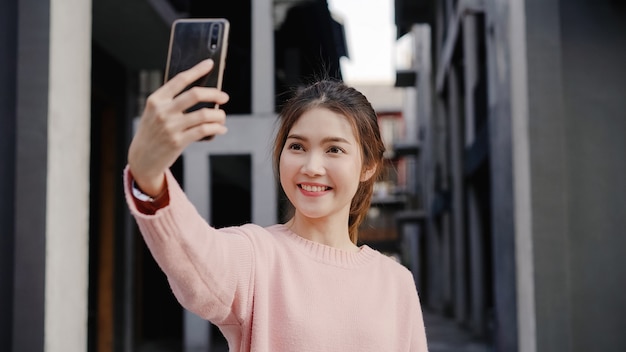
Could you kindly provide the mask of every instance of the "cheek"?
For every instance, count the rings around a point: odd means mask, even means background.
[[[347,185],[350,184],[349,188],[356,190],[360,182],[360,172],[361,166],[359,163],[349,162],[344,161],[335,165],[335,170],[337,170],[334,177],[339,177],[343,180],[342,182]]]
[[[278,167],[279,177],[281,184],[284,188],[283,181],[283,180],[287,180],[291,173],[290,162],[289,157],[285,156],[283,153],[279,159]]]

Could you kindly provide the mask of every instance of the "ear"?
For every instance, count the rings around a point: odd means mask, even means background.
[[[377,165],[375,165],[371,167],[364,170],[363,171],[360,180],[360,182],[365,182],[369,180],[375,173],[377,169]]]

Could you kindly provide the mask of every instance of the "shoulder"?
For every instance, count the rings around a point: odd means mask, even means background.
[[[393,257],[389,256],[378,251],[370,248],[370,250],[376,252],[376,256],[378,257],[378,261],[381,266],[387,271],[393,274],[398,276],[405,277],[410,276],[412,279],[412,275],[410,270]]]
[[[261,236],[272,236],[280,232],[280,225],[271,225],[266,227],[251,223],[248,223],[243,225],[220,228],[219,231],[225,233],[229,233],[243,235],[251,238]]]
[[[241,235],[252,236],[265,235],[269,233],[268,229],[272,227],[263,227],[257,224],[247,223],[247,224],[236,226],[232,226],[224,227],[217,230],[224,233],[240,234]]]
[[[242,225],[221,228],[217,231],[227,235],[233,235],[247,238],[253,247],[257,250],[267,250],[275,247],[281,240],[285,236],[278,236],[281,232],[281,226],[279,225],[262,226],[255,224],[250,223]]]
[[[378,274],[391,285],[401,290],[401,292],[407,293],[412,296],[416,291],[415,281],[413,274],[406,266],[389,256],[372,249],[376,254],[378,258],[377,261]]]

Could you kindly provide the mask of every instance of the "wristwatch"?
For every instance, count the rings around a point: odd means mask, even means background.
[[[140,190],[136,184],[134,180],[133,180],[131,184],[132,188],[132,193],[135,198],[143,202],[154,202],[155,198],[152,197],[147,195]]]

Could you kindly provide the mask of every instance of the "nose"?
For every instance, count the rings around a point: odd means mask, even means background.
[[[306,157],[302,166],[301,172],[309,176],[319,176],[325,174],[325,168],[323,162],[323,157],[315,153],[309,153]]]

